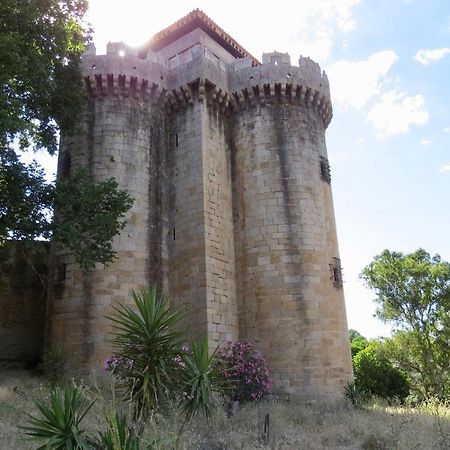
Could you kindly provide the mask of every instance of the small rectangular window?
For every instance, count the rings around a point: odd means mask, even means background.
[[[177,135],[176,133],[175,138],[175,146],[178,147],[179,143],[178,133]]]
[[[57,270],[57,281],[60,282],[65,281],[66,279],[66,272],[67,268],[65,263],[62,263],[58,265]]]
[[[341,262],[339,258],[333,257],[332,262],[329,266],[330,266],[330,272],[331,276],[330,277],[333,282],[334,287],[338,288],[342,288],[343,286],[343,280]]]
[[[330,165],[328,159],[322,156],[320,156],[320,164],[321,178],[328,183],[332,182],[331,181],[331,176]]]
[[[70,154],[65,154],[63,158],[62,169],[62,175],[63,177],[67,177],[70,175],[71,171],[71,158]]]

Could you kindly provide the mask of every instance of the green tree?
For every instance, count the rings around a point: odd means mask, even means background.
[[[350,329],[349,332],[350,341],[352,358],[355,356],[369,345],[369,341],[363,336],[358,332],[356,330]]]
[[[53,154],[57,149],[57,135],[59,126],[68,131],[74,128],[75,120],[81,110],[83,102],[80,65],[80,56],[89,38],[89,31],[83,25],[82,21],[87,8],[87,0],[1,0],[0,9],[0,148],[8,147],[14,139],[18,139],[21,147],[25,148],[32,144],[37,148],[44,148]]]
[[[63,178],[56,185],[54,206],[57,212],[57,219],[51,226],[55,242],[62,245],[71,251],[80,267],[86,270],[92,269],[96,261],[105,264],[115,259],[115,253],[112,248],[112,240],[124,227],[126,223],[124,218],[127,210],[132,206],[133,200],[126,192],[118,189],[118,184],[113,178],[97,183],[92,182],[85,171],[79,169],[71,177]]]
[[[109,263],[114,257],[111,243],[114,236],[123,228],[125,212],[131,207],[132,201],[126,193],[121,191],[112,179],[95,184],[82,171],[62,180],[55,185],[46,183],[44,172],[36,163],[28,164],[21,163],[18,152],[25,149],[45,149],[52,155],[57,149],[59,129],[69,134],[76,131],[76,125],[85,101],[80,66],[80,56],[89,40],[89,29],[82,23],[87,7],[87,0],[2,0],[0,4],[0,245],[6,239],[30,240],[50,237],[73,252],[78,263],[83,269],[90,269],[96,262]],[[58,221],[52,225],[53,208],[58,208]]]
[[[410,254],[386,251],[375,257],[371,264],[364,268],[361,275],[367,286],[376,291],[377,317],[394,325],[394,336],[387,348],[389,357],[408,373],[413,383],[413,388],[426,398],[436,396],[441,399],[448,398],[450,375],[450,263],[441,260],[439,255],[431,256],[422,248]]]

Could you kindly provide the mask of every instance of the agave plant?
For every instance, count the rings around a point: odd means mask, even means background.
[[[125,396],[134,403],[136,417],[156,408],[167,395],[175,391],[176,380],[175,374],[177,370],[175,360],[181,345],[181,339],[179,331],[181,319],[179,313],[170,310],[167,299],[158,295],[155,288],[144,289],[138,294],[134,291],[130,292],[135,306],[121,305],[114,307],[114,313],[108,317],[115,325],[113,344],[115,349],[115,354],[124,358],[129,362],[121,375],[121,383],[125,390]]]
[[[89,411],[95,401],[89,402],[83,397],[81,393],[75,386],[70,385],[61,389],[55,388],[50,391],[50,406],[41,400],[36,400],[35,403],[42,417],[35,417],[28,414],[28,420],[29,426],[21,427],[29,437],[29,440],[39,441],[44,443],[36,450],[91,450],[86,441],[82,436],[84,431],[80,429],[80,423]]]
[[[203,413],[208,419],[217,404],[216,398],[218,393],[222,392],[223,380],[222,374],[218,370],[216,353],[217,349],[211,353],[209,352],[208,339],[206,335],[200,341],[192,343],[191,351],[182,353],[181,357],[184,364],[180,372],[180,390],[178,394],[182,404],[182,408],[188,419],[197,413]]]

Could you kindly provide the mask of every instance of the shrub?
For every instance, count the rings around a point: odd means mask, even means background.
[[[392,399],[397,398],[401,401],[405,400],[409,393],[409,384],[407,378],[403,372],[395,367],[384,357],[377,351],[376,347],[372,344],[359,352],[353,359],[353,363],[356,387],[371,394],[386,399]]]
[[[268,393],[272,384],[265,360],[260,353],[256,351],[253,344],[246,342],[229,342],[225,348],[219,349],[218,353],[219,365],[225,378],[228,380],[230,387],[232,400],[247,401],[258,400]]]

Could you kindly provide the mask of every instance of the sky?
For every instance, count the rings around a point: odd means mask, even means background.
[[[149,0],[90,0],[87,19],[93,28],[93,38],[98,54],[105,54],[107,41],[123,41],[130,45],[141,45],[154,34],[196,8],[200,8],[249,52],[259,59],[263,52],[279,51],[290,53],[292,65],[298,65],[298,55],[309,56],[320,64],[330,79],[334,116],[327,132],[327,145],[332,174],[332,183],[349,327],[370,338],[389,334],[391,328],[375,318],[374,293],[365,287],[359,277],[362,268],[384,249],[411,252],[421,247],[450,261],[450,67],[450,0],[290,0],[268,5],[262,2],[229,0],[225,1],[197,0],[153,2]]]

